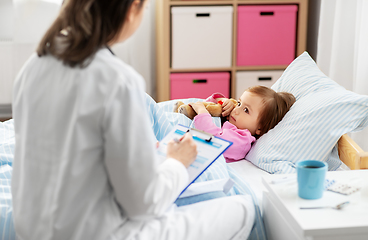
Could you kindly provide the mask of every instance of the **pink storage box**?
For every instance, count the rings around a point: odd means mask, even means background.
[[[170,87],[171,99],[194,98],[202,98],[204,99],[216,92],[219,92],[223,94],[227,97],[229,97],[230,83],[230,72],[207,72],[205,73],[174,73],[170,74]]]
[[[296,39],[297,5],[252,5],[250,6],[238,6],[238,13],[237,40],[237,66],[243,66],[272,65],[289,65],[295,57]]]

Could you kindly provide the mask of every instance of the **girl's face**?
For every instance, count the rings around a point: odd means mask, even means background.
[[[239,129],[248,129],[252,135],[258,134],[259,136],[260,132],[258,120],[258,117],[263,107],[263,99],[257,95],[247,91],[245,91],[242,95],[238,101],[238,105],[230,114],[229,118],[229,122],[236,126]]]
[[[148,4],[149,0],[144,0],[143,5],[141,5],[141,0],[134,0],[127,13],[127,15],[122,29],[117,39],[114,43],[122,42],[129,38],[137,30],[141,23],[143,18],[143,14]]]

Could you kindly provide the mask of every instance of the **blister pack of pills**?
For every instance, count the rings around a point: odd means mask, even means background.
[[[349,184],[337,182],[335,181],[334,183],[327,187],[327,190],[331,191],[345,195],[349,195],[360,190],[360,187]]]

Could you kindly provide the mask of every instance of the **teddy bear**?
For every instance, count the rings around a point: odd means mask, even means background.
[[[193,120],[193,119],[197,114],[189,104],[185,104],[181,101],[177,101],[174,106],[174,112],[181,113]],[[221,117],[222,115],[222,101],[218,101],[218,103],[208,102],[203,102],[204,106],[205,106],[207,111],[209,112],[212,117]],[[237,101],[234,99],[229,99],[234,103],[235,107],[237,105]]]

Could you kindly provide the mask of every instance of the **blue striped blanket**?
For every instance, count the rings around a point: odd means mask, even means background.
[[[3,123],[0,122],[0,239],[5,240],[11,240],[15,239],[15,234],[13,220],[12,216],[12,212],[11,181],[12,166],[14,151],[15,142],[15,138],[13,120],[9,120]]]

